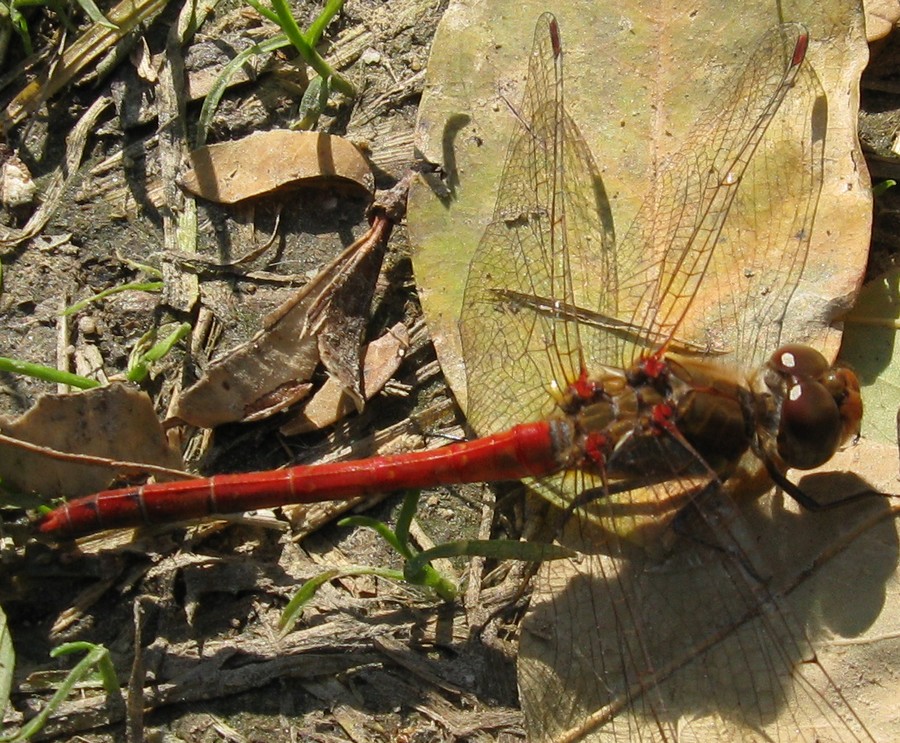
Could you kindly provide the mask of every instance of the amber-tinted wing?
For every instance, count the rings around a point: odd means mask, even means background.
[[[755,368],[780,344],[783,317],[805,262],[822,180],[824,138],[827,114],[824,95],[812,68],[804,62],[808,34],[800,24],[784,24],[767,32],[742,71],[717,94],[685,140],[686,146],[661,168],[646,200],[618,248],[618,310],[637,327],[646,328],[647,346],[623,345],[613,336],[599,341],[599,362],[630,362],[664,337],[708,348],[715,358],[738,368]]]
[[[714,99],[686,139],[688,145],[663,166],[633,224],[617,246],[603,185],[587,144],[564,108],[561,47],[555,21],[545,15],[538,22],[517,129],[511,139],[493,217],[471,264],[460,328],[468,380],[469,421],[481,435],[544,416],[553,410],[552,387],[563,388],[585,368],[596,375],[603,366],[627,367],[639,356],[669,343],[672,349],[707,354],[723,363],[750,369],[759,364],[780,344],[783,317],[804,265],[821,184],[826,108],[817,76],[803,61],[807,32],[798,24],[779,25],[763,38],[744,69]]]
[[[481,435],[558,412],[552,392],[575,380],[584,368],[597,379],[664,344],[753,364],[772,351],[780,338],[780,322],[803,266],[821,180],[824,109],[815,75],[802,64],[806,33],[798,24],[778,27],[764,37],[746,67],[714,101],[687,140],[688,146],[664,167],[626,237],[616,247],[606,199],[590,151],[563,106],[561,42],[555,20],[546,14],[538,22],[519,123],[510,143],[493,218],[472,261],[460,326],[468,375],[469,421]],[[576,505],[569,543],[587,553],[580,561],[551,563],[541,568],[545,587],[525,623],[520,654],[520,684],[530,739],[627,741],[724,740],[871,740],[814,655],[803,626],[785,606],[778,586],[764,582],[771,575],[715,473],[678,436],[644,430],[622,440],[604,477],[582,471],[564,472],[531,485],[563,509]],[[633,538],[654,539],[689,502],[696,539],[664,559],[627,541]],[[614,458],[647,463],[643,477],[618,471]]]

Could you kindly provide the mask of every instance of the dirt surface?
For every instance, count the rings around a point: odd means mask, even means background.
[[[445,567],[465,586],[462,599],[447,605],[412,587],[364,576],[325,584],[291,634],[278,636],[278,616],[301,582],[327,568],[360,564],[400,568],[400,561],[371,530],[328,525],[312,534],[298,524],[327,522],[332,513],[320,506],[313,515],[263,516],[197,527],[160,529],[62,547],[36,543],[13,525],[5,542],[0,594],[16,648],[15,688],[6,720],[14,726],[40,708],[71,659],[50,660],[49,650],[63,641],[88,640],[109,647],[125,697],[111,703],[98,684],[80,690],[51,720],[43,734],[91,741],[151,738],[193,741],[232,740],[523,740],[516,690],[515,655],[523,569],[516,564],[461,560]],[[172,250],[172,218],[184,205],[172,202],[168,138],[178,127],[160,118],[163,77],[141,67],[150,54],[163,54],[180,5],[163,8],[113,66],[67,87],[38,112],[6,132],[8,144],[29,167],[40,189],[51,180],[72,148],[64,139],[98,98],[111,99],[86,138],[84,157],[47,225],[37,235],[4,250],[0,355],[107,377],[122,374],[135,341],[150,329],[184,321],[207,330],[163,359],[144,384],[162,418],[176,393],[194,381],[210,359],[253,335],[263,316],[366,230],[366,200],[329,189],[306,189],[227,208],[199,202],[199,258]],[[462,418],[441,378],[420,317],[403,227],[395,231],[378,285],[367,337],[374,339],[399,320],[413,330],[413,342],[392,384],[364,409],[331,430],[289,439],[278,436],[277,420],[219,428],[214,439],[188,430],[177,431],[188,467],[206,473],[256,469],[430,445],[464,434]],[[414,163],[413,131],[430,43],[445,2],[350,2],[324,35],[323,54],[362,91],[358,99],[330,109],[318,128],[366,144],[380,189],[392,186]],[[472,487],[424,493],[418,514],[420,546],[462,537],[518,535],[523,518],[520,489]],[[291,123],[307,73],[281,59],[252,72],[251,80],[227,91],[213,125],[211,142]],[[897,34],[876,48],[863,93],[873,180],[900,176],[888,144],[898,129]],[[191,76],[276,32],[246,6],[220,5],[182,51]],[[878,199],[871,275],[894,262],[899,207],[895,189]],[[24,376],[1,374],[0,413],[19,414],[56,386]],[[163,293],[130,292],[96,303],[71,318],[60,318],[61,309],[105,289],[149,277],[136,263],[162,269]],[[32,22],[36,48],[49,47],[59,28],[53,15]],[[26,69],[9,63],[4,102],[26,83]],[[393,523],[401,498],[392,496],[366,513]],[[6,208],[4,225],[22,228],[33,207]],[[273,247],[246,265],[224,267],[267,241],[275,233]],[[188,102],[182,124],[194,131],[200,102]],[[302,7],[299,24],[308,26],[316,9]]]
[[[54,644],[79,638],[108,646],[120,679],[131,684],[124,703],[115,704],[96,688],[65,704],[44,731],[61,738],[121,741],[124,730],[180,740],[474,740],[521,736],[515,689],[514,646],[517,579],[506,569],[484,581],[485,598],[445,607],[425,592],[368,577],[326,584],[290,636],[277,636],[279,614],[302,581],[328,568],[355,564],[400,568],[400,560],[369,530],[331,526],[297,544],[306,530],[267,516],[237,524],[162,531],[118,547],[108,541],[71,548],[30,543],[3,575],[3,601],[16,647],[16,690],[10,723],[47,701],[42,687],[52,670],[72,665],[47,656]],[[162,53],[180,6],[169,6],[147,28],[131,55],[98,81],[69,88],[10,134],[10,141],[41,187],[67,156],[65,136],[99,95],[111,99],[87,140],[84,159],[41,236],[18,244],[4,255],[2,355],[91,374],[92,363],[108,378],[123,373],[134,342],[149,330],[185,320],[209,332],[177,347],[144,384],[162,418],[175,393],[197,379],[207,361],[252,336],[264,316],[366,230],[366,198],[316,186],[227,208],[200,202],[198,258],[167,249],[168,218],[180,205],[169,203],[157,84],[136,74],[137,52]],[[367,336],[375,339],[398,320],[413,330],[411,346],[393,384],[357,415],[330,431],[285,440],[276,433],[278,420],[218,430],[215,440],[183,430],[187,466],[203,472],[238,471],[441,443],[444,436],[462,437],[461,418],[444,386],[420,318],[403,227],[395,230],[378,285]],[[329,108],[318,129],[362,143],[370,154],[378,188],[390,188],[413,164],[412,134],[431,38],[443,8],[439,2],[350,3],[327,30],[322,53],[362,91],[358,99]],[[224,96],[209,139],[215,141],[291,124],[307,74],[276,55]],[[274,35],[274,29],[245,7],[219,6],[183,52],[192,82],[236,50]],[[422,544],[490,531],[492,511],[482,490],[426,493],[418,515]],[[164,270],[163,294],[132,291],[89,306],[71,319],[59,317],[62,308],[105,289],[150,278],[136,263]],[[4,373],[0,411],[19,414],[54,385]],[[399,501],[392,497],[367,515],[395,521]],[[273,246],[245,265],[223,267],[271,240]],[[189,102],[183,122],[192,137],[201,104]],[[6,213],[6,224],[22,228],[29,215],[27,207]],[[317,516],[293,515],[294,521],[329,522],[329,509]],[[467,561],[449,567],[459,581],[470,569]],[[493,611],[503,611],[486,637],[481,631]],[[305,27],[316,10],[304,7],[298,20]],[[52,18],[36,29],[54,34]]]

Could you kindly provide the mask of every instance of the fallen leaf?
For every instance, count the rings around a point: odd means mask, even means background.
[[[332,327],[332,313],[344,314],[339,302],[347,299],[345,288],[352,284],[355,293],[354,304],[356,311],[367,313],[386,243],[393,225],[392,216],[376,214],[369,232],[345,250],[304,287],[264,320],[263,329],[247,342],[229,352],[226,356],[210,364],[201,380],[182,393],[175,405],[173,416],[196,426],[213,427],[228,422],[259,418],[283,409],[286,389],[289,396],[300,390],[310,379],[320,361],[320,335],[324,328]],[[357,375],[361,367],[360,360],[361,326],[355,326],[356,334],[345,333],[357,352]],[[363,266],[367,288],[347,278],[358,271]],[[357,381],[352,384],[358,389],[361,384]]]
[[[7,436],[64,453],[89,455],[118,461],[139,462],[174,469],[183,467],[180,453],[170,448],[151,401],[146,393],[121,383],[76,393],[44,395],[23,415],[14,419],[0,417],[0,429]],[[0,477],[6,485],[24,492],[33,492],[48,496],[70,498],[106,489],[122,470],[109,466],[90,465],[53,458],[0,441]]]
[[[628,543],[612,544],[575,517],[564,543],[588,553],[578,560],[543,564],[521,634],[518,661],[520,694],[529,740],[819,739],[857,740],[858,728],[837,691],[845,694],[879,740],[882,723],[889,730],[896,685],[887,674],[868,675],[872,667],[892,668],[897,654],[878,637],[890,636],[891,612],[882,612],[900,549],[891,501],[876,498],[856,509],[801,515],[780,497],[771,494],[748,506],[747,518],[724,509],[732,500],[721,497],[719,519],[737,556],[727,559],[705,539],[681,539],[657,556]],[[799,169],[786,168],[781,152],[825,141],[824,176],[812,233],[809,191],[793,213],[803,225],[781,236],[811,241],[802,279],[787,306],[763,330],[783,341],[812,342],[833,358],[841,335],[831,324],[851,304],[865,266],[871,220],[869,181],[854,134],[860,75],[867,56],[860,6],[851,2],[770,4],[744,3],[738,16],[716,3],[671,6],[577,2],[559,6],[567,111],[592,145],[620,239],[653,189],[666,158],[684,146],[687,132],[705,109],[725,123],[738,107],[725,110],[715,92],[748,58],[757,39],[781,21],[803,21],[811,31],[806,79],[814,69],[827,96],[827,129],[820,128],[823,97],[805,96],[815,133],[803,139],[764,137],[746,178],[720,181],[742,188],[743,238],[771,247],[770,208],[788,214]],[[466,400],[466,369],[457,334],[469,262],[490,218],[512,128],[522,132],[516,154],[529,153],[528,129],[507,109],[519,106],[534,23],[542,5],[467,2],[448,8],[434,44],[419,120],[419,147],[427,159],[448,169],[445,182],[423,180],[410,195],[410,227],[417,283],[441,363],[458,400]],[[503,371],[503,339],[535,351],[535,366],[569,363],[545,350],[551,324],[523,324],[522,336],[502,338],[490,362]],[[535,191],[552,182],[520,165],[521,195],[511,188],[510,219],[529,219]],[[514,356],[508,382],[533,392],[554,379],[528,375],[528,361]],[[593,207],[600,185],[580,196],[584,202],[547,199],[536,206]],[[518,254],[511,270],[498,259],[480,268],[493,277],[527,270]],[[479,389],[482,401],[515,397],[500,379]],[[754,267],[737,283],[765,305],[765,285],[754,285]],[[715,154],[692,150],[687,161],[711,176],[722,175],[705,168]],[[695,181],[674,179],[668,193],[694,194]],[[670,235],[648,232],[643,243],[650,254]],[[589,266],[578,264],[574,292],[586,288]],[[873,566],[857,586],[851,576],[854,562]],[[595,298],[603,293],[603,266],[597,264]],[[754,332],[753,321],[733,323],[735,333]],[[568,237],[602,245],[600,233]],[[729,302],[734,286],[714,286]],[[554,283],[559,262],[546,267]],[[658,210],[651,214],[663,222],[672,215]],[[774,351],[745,344],[755,354]],[[882,621],[881,635],[866,632]],[[588,472],[570,478],[591,481]],[[506,213],[495,216],[499,231]]]
[[[371,393],[367,386],[368,381],[361,372],[361,347],[369,320],[369,311],[374,288],[383,260],[386,241],[380,241],[381,249],[370,250],[360,257],[353,271],[344,272],[332,287],[328,308],[324,309],[318,337],[319,354],[323,364],[333,379],[339,383],[357,410],[361,411],[366,400],[371,398]]]
[[[281,427],[280,431],[283,435],[290,436],[324,428],[331,425],[342,418],[357,407],[352,397],[348,395],[346,386],[337,378],[329,378],[316,394],[300,409],[292,420]],[[380,338],[368,345],[363,363],[363,371],[365,399],[369,400],[382,389],[394,374],[399,366],[409,345],[409,336],[406,328],[402,323],[398,323]]]
[[[757,37],[780,21],[770,3],[745,4],[737,15],[712,2],[688,9],[646,12],[638,2],[626,7],[576,1],[559,8],[558,18],[562,32],[566,106],[591,148],[608,194],[618,240],[624,235],[648,193],[661,161],[684,145],[684,137],[717,90],[751,52]],[[514,112],[520,102],[535,21],[545,6],[540,3],[518,5],[508,13],[494,3],[472,2],[454,4],[445,15],[433,46],[417,127],[417,146],[427,160],[447,168],[447,185],[430,175],[411,187],[408,222],[418,291],[441,366],[462,408],[466,407],[465,367],[459,340],[459,320],[470,260],[490,220],[510,134],[519,123]],[[783,19],[805,22],[811,34],[807,57],[828,97],[828,116],[824,178],[804,274],[789,307],[784,337],[809,342],[833,357],[837,352],[841,334],[832,327],[834,319],[851,306],[868,251],[872,209],[868,178],[856,136],[859,77],[868,56],[859,21],[847,21],[849,1],[824,8],[814,3],[793,2],[782,7]]]
[[[359,188],[371,193],[374,187],[374,178],[367,162],[355,145],[343,138],[315,132],[275,130],[251,134],[243,139],[203,146],[190,153],[192,168],[181,178],[181,185],[193,194],[212,201],[229,204],[270,193],[283,188],[318,184],[326,182]]]
[[[900,322],[900,270],[896,269],[872,281],[863,288],[853,309],[845,319],[845,329],[840,358],[853,368],[860,380],[864,406],[862,433],[866,439],[897,447],[897,416],[900,403],[900,350],[897,343],[898,322]]]

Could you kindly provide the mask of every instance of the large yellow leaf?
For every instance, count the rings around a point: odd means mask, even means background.
[[[874,640],[869,648],[834,653],[829,636],[860,637],[867,631],[889,631],[891,616],[882,611],[896,565],[898,544],[890,507],[882,500],[827,516],[798,516],[779,499],[767,498],[754,510],[729,522],[731,562],[715,558],[701,539],[659,559],[628,548],[544,566],[523,633],[520,654],[520,691],[531,737],[537,740],[724,740],[764,734],[780,740],[867,740],[851,709],[866,710],[865,723],[876,737],[890,736],[879,713],[896,689],[868,676],[849,693],[855,679],[888,649]],[[743,4],[739,12],[712,2],[680,11],[676,6],[607,5],[573,2],[558,11],[566,63],[566,108],[589,142],[601,171],[618,235],[624,234],[668,156],[686,146],[684,136],[702,110],[716,107],[711,97],[749,55],[761,33],[782,21],[802,21],[810,30],[809,60],[828,98],[828,118],[824,178],[805,271],[787,313],[782,340],[812,342],[834,357],[840,333],[830,326],[852,302],[866,261],[871,214],[868,180],[854,135],[859,75],[867,57],[860,6],[853,3],[785,4]],[[432,177],[411,194],[409,217],[420,293],[445,373],[465,408],[465,370],[457,330],[469,262],[494,209],[495,190],[521,95],[534,21],[543,6],[497,3],[457,3],[446,14],[429,66],[430,84],[420,112],[420,150],[447,172],[443,183]],[[856,558],[872,568],[858,585],[852,576]],[[789,180],[791,167],[774,158],[764,164]],[[774,603],[754,603],[754,585]],[[750,558],[761,545],[762,564]],[[755,616],[742,615],[742,607],[754,607]]]

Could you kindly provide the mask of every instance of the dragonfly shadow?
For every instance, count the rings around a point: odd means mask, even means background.
[[[781,579],[781,585],[773,585],[774,589],[786,595],[796,615],[806,621],[807,632],[814,641],[831,633],[841,638],[854,638],[863,634],[878,618],[885,604],[887,586],[900,561],[900,541],[889,499],[876,493],[857,502],[815,513],[794,510],[789,499],[779,496],[764,502],[747,514],[750,527],[762,534],[761,543],[775,577]],[[806,476],[800,483],[802,490],[823,503],[829,502],[824,494],[850,494],[860,491],[861,478],[851,473],[822,473]]]
[[[743,524],[729,526],[728,533],[749,533],[769,574],[755,578],[733,557],[737,542],[725,537],[719,550],[701,539],[679,538],[666,554],[655,557],[636,547],[613,548],[578,524],[567,530],[566,543],[588,553],[578,560],[543,565],[529,616],[523,622],[519,664],[520,691],[531,737],[537,740],[581,735],[591,730],[652,740],[675,740],[689,734],[697,739],[723,739],[724,731],[738,740],[757,733],[779,740],[787,729],[800,730],[811,739],[855,740],[864,736],[831,678],[840,671],[825,652],[830,636],[858,637],[875,622],[884,603],[886,584],[895,569],[900,549],[887,501],[876,499],[826,513],[792,514],[776,497],[744,510]]]

